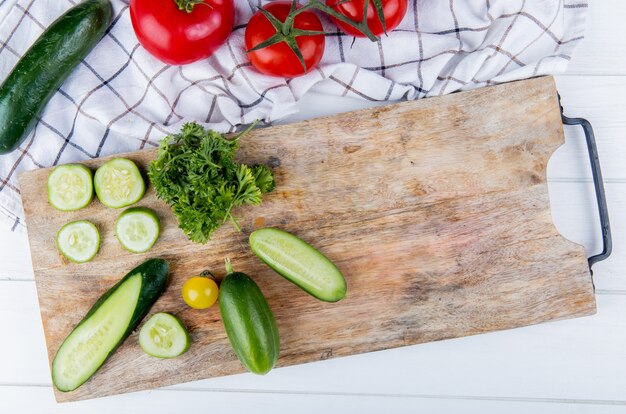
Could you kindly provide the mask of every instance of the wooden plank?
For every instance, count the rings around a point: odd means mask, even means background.
[[[588,256],[600,253],[602,249],[602,243],[601,232],[594,191],[593,183],[589,182],[583,183],[562,181],[549,183],[550,197],[555,225],[562,235],[570,240],[585,245]],[[615,182],[605,183],[610,216],[614,248],[611,256],[606,260],[593,265],[595,289],[609,291],[626,291],[626,276],[623,270],[626,266],[626,206],[626,183]]]
[[[626,148],[623,144],[623,133],[626,117],[626,103],[623,98],[626,93],[626,77],[582,77],[572,76],[557,78],[557,87],[561,94],[566,115],[573,117],[582,117],[588,119],[594,128],[603,174],[607,182],[619,180],[626,183],[626,171],[623,167],[623,161],[626,157]],[[557,150],[550,161],[548,169],[548,177],[554,179],[589,179],[591,175],[584,135],[581,128],[571,126],[566,129],[566,144]]]
[[[503,394],[532,397],[538,388],[556,396],[560,389],[567,398],[624,398],[620,385],[626,381],[622,344],[626,339],[618,334],[626,331],[622,324],[626,308],[607,305],[606,296],[599,295],[599,314],[587,323],[582,319],[462,339],[449,346],[449,341],[398,350],[411,350],[409,354],[394,351],[370,354],[364,359],[358,357],[337,359],[293,368],[281,369],[262,379],[245,375],[199,382],[205,386],[263,386],[283,381],[278,389],[299,385],[301,390],[316,390],[327,384],[337,392],[354,389],[369,393],[409,386],[429,393],[438,386],[448,392],[466,394],[479,384],[484,395]],[[578,108],[569,114],[600,118],[593,123],[598,139],[611,140],[600,147],[603,164],[621,165],[622,136],[626,117],[614,115],[622,102],[619,91],[626,78],[598,75],[626,73],[626,54],[620,53],[622,35],[626,4],[615,0],[590,2],[590,15],[586,40],[577,49],[567,74],[588,74],[592,76],[561,76],[556,78],[567,109],[571,108],[569,97],[575,98]],[[23,383],[25,378],[35,382],[47,381],[49,377],[33,283],[20,283],[21,289],[8,289],[8,294],[1,295],[0,303],[25,312],[0,310],[1,320],[7,320],[7,315],[24,322],[15,324],[19,346],[13,341],[0,341],[0,382]],[[8,412],[36,413],[69,412],[112,412],[176,411],[194,404],[210,404],[216,394],[199,392],[197,397],[184,394],[149,392],[68,405],[55,404],[50,389],[8,387],[0,389],[0,406]],[[494,402],[496,409],[480,405],[477,411],[473,401],[460,400],[458,406],[427,406],[417,403],[396,410],[392,400],[383,400],[383,410],[407,412],[419,407],[428,412],[439,412],[504,412],[624,412],[623,406],[567,405],[556,404],[540,405],[512,401]],[[32,271],[26,238],[0,228],[0,279],[32,279]],[[597,288],[626,290],[624,271],[626,257],[618,250],[595,270]],[[340,112],[358,105],[362,101],[307,94],[302,102],[299,117]],[[222,412],[234,412],[252,408],[259,412],[271,412],[271,401],[284,401],[289,395],[271,394],[270,400],[243,399],[240,394],[229,394],[223,399],[231,404],[217,402]],[[552,206],[555,220],[564,214],[577,218],[587,212],[578,203],[567,204],[570,189],[584,188],[584,183],[557,183],[550,190],[554,200],[562,200],[559,206]],[[330,403],[320,407],[303,399],[279,407],[301,411],[310,405],[325,411],[348,412],[354,404],[323,398]],[[584,241],[587,235],[588,220],[558,224],[559,230],[579,233],[582,237],[571,240]],[[553,171],[564,179],[571,170],[576,178],[581,171],[576,161],[566,160]],[[615,206],[611,208],[613,226],[619,225],[626,215]],[[521,360],[510,355],[518,344],[524,344],[526,357]],[[626,187],[616,182],[608,191],[613,194],[626,194]],[[375,400],[359,397],[356,403],[363,401],[369,405],[360,410],[366,412],[377,406]],[[12,305],[25,301],[30,305],[22,308]],[[474,361],[466,366],[458,366],[461,361]],[[614,168],[613,173],[623,173],[624,168]],[[0,284],[7,287],[17,285],[9,282]],[[246,401],[242,405],[230,408],[239,401]],[[556,372],[561,366],[570,370]]]
[[[536,413],[565,414],[604,414],[623,413],[625,402],[617,401],[569,400],[497,399],[481,396],[455,396],[448,398],[432,395],[415,396],[391,395],[351,395],[296,393],[277,394],[273,393],[215,391],[164,390],[121,396],[95,401],[83,401],[72,404],[60,405],[54,403],[51,389],[47,387],[0,386],[0,398],[9,412],[18,412],[22,414],[59,413],[67,414],[91,412],[98,413],[147,414],[176,412],[193,407],[208,407],[221,413],[235,413],[247,411],[254,407],[255,412],[297,412],[303,414],[316,414],[320,412],[348,414],[360,414],[364,412],[413,412],[417,410],[432,413],[445,413],[462,412],[468,414],[484,414],[505,412],[509,414]],[[26,406],[23,401],[30,401]]]
[[[34,280],[34,276],[27,236],[25,233],[12,232],[10,228],[0,226],[0,260],[2,264],[0,271],[0,282],[6,280]]]
[[[226,340],[216,308],[203,313],[188,309],[179,297],[180,287],[186,278],[206,268],[219,272],[224,257],[231,257],[237,268],[255,277],[273,309],[281,331],[282,349],[278,365],[283,366],[514,327],[560,318],[587,315],[596,311],[584,249],[560,236],[551,221],[545,174],[547,159],[564,140],[553,79],[541,78],[444,97],[412,102],[255,131],[242,146],[239,157],[247,163],[268,163],[274,166],[278,189],[268,196],[262,207],[241,209],[242,234],[229,227],[221,228],[207,246],[194,245],[183,237],[169,209],[149,191],[140,204],[155,208],[165,228],[151,255],[171,260],[172,285],[153,309],[175,311],[190,327],[194,345],[187,354],[174,360],[156,362],[140,351],[134,334],[90,381],[74,392],[56,394],[59,401],[89,398],[235,373],[243,371]],[[80,212],[59,214],[50,207],[42,187],[49,171],[44,169],[20,175],[38,292],[50,359],[73,325],[79,321],[95,298],[147,256],[127,254],[116,243],[111,226],[118,213],[95,202]],[[270,273],[246,248],[246,235],[258,225],[282,227],[313,243],[338,264],[348,277],[349,297],[336,305],[317,302]],[[87,266],[66,263],[53,248],[56,231],[64,222],[87,217],[99,226],[104,236],[100,254]],[[145,169],[155,151],[126,154]],[[98,159],[85,163],[94,169],[107,159]],[[386,304],[371,315],[373,302]]]
[[[622,168],[626,147],[622,145],[622,132],[626,127],[626,106],[621,98],[626,92],[626,77],[604,76],[560,76],[555,79],[568,115],[586,117],[592,122],[598,143],[605,182],[609,183],[609,203],[613,226],[620,229],[624,201],[618,201],[625,191],[619,189],[621,183],[626,182],[626,169]],[[569,127],[565,131],[565,144],[557,149],[548,164],[548,180],[567,180],[566,184],[551,183],[552,210],[558,229],[572,240],[587,247],[590,252],[596,248],[594,224],[595,217],[586,215],[589,208],[593,208],[593,199],[588,197],[592,192],[587,191],[587,184],[581,183],[591,178],[583,134],[579,128]],[[34,279],[26,235],[13,233],[6,229],[0,229],[0,256],[3,264],[0,270],[0,280],[15,279]],[[352,99],[306,94],[300,104],[301,112],[281,122],[286,124],[303,120],[372,106],[372,102]],[[595,273],[597,279],[604,279],[608,283],[600,282],[599,288],[626,290],[626,278],[621,270],[626,266],[626,257],[616,251],[607,263],[599,264]],[[584,199],[591,202],[583,205],[575,201],[568,207],[569,194],[575,194],[575,200]],[[568,221],[573,214],[584,220]],[[318,105],[322,98],[325,105]],[[616,229],[616,236],[622,233]],[[566,235],[574,233],[574,238]],[[585,209],[577,211],[578,207]]]
[[[626,56],[622,39],[626,38],[626,27],[623,23],[626,19],[626,2],[614,0],[589,1],[587,20],[587,29],[585,33],[585,38],[576,48],[573,57],[566,74],[581,75],[588,75],[587,79],[592,76],[607,75],[626,75]],[[585,86],[582,90],[589,90]]]
[[[626,94],[626,76],[574,76],[556,76],[557,88],[560,94],[566,115],[573,117],[583,117],[589,120],[594,128],[604,177],[608,181],[618,180],[626,181],[626,171],[623,167],[623,161],[626,157],[626,146],[622,145],[624,128],[626,130],[626,102],[623,98]],[[565,144],[557,149],[549,162],[548,179],[572,179],[581,180],[590,179],[591,175],[584,135],[581,128],[572,126],[565,129]],[[302,111],[280,122],[291,123],[309,118],[329,115],[368,107],[385,105],[385,102],[373,102],[311,94],[306,94],[298,105]],[[315,105],[323,99],[324,105]]]
[[[285,394],[306,393],[438,395],[444,398],[459,395],[472,395],[498,398],[624,400],[623,385],[626,380],[626,360],[623,356],[623,344],[626,340],[626,295],[599,295],[598,299],[598,315],[463,338],[425,344],[277,369],[263,377],[247,374],[203,380],[176,386],[180,389],[216,392],[272,392],[278,400]],[[10,383],[49,386],[50,382],[43,336],[33,282],[0,282],[0,316],[5,322],[6,332],[20,332],[11,341],[0,341],[0,384]],[[133,395],[130,399],[122,396],[99,400],[103,405],[127,402],[132,406],[153,397],[156,393],[146,392]],[[53,400],[52,389],[48,387],[46,399]],[[210,395],[202,394],[206,401],[211,401]],[[62,405],[68,409],[76,405]]]
[[[596,133],[604,175],[609,195],[609,204],[615,237],[619,238],[623,233],[621,215],[626,202],[621,195],[626,193],[620,182],[626,179],[626,171],[622,167],[625,149],[621,142],[622,131],[626,128],[626,108],[621,98],[626,92],[626,78],[613,76],[560,76],[555,79],[567,113],[571,116],[584,116],[592,122]],[[593,188],[587,183],[576,182],[553,182],[550,187],[553,215],[557,228],[569,239],[586,246],[588,252],[596,252],[599,246],[598,229],[595,215],[590,213],[594,211]],[[580,128],[570,127],[566,129],[566,143],[554,153],[548,165],[548,179],[567,180],[588,180],[590,176],[584,137]],[[3,266],[0,270],[0,279],[34,279],[26,237],[0,230],[0,248]],[[316,105],[320,96],[308,93],[301,102],[302,112],[283,121],[287,123],[306,119],[312,116],[323,116],[344,111],[372,106],[372,102],[343,98],[324,97],[325,105]],[[620,248],[623,244],[616,240],[615,251],[610,260],[596,265],[595,276],[597,289],[626,291],[626,279],[622,271],[626,263],[626,257]],[[575,62],[582,57],[577,54]],[[604,8],[599,4],[593,8]],[[581,90],[581,83],[587,86]]]
[[[552,215],[556,228],[565,238],[584,246],[588,255],[601,251],[601,241],[599,223],[596,210],[593,186],[591,182],[563,181],[548,181]],[[626,266],[626,222],[622,213],[626,210],[626,183],[616,182],[607,182],[605,186],[607,193],[611,222],[614,234],[614,252],[608,261],[597,263],[594,270],[595,289],[617,291],[626,291],[626,276],[623,271]],[[0,255],[3,265],[0,271],[0,282],[4,280],[34,280],[29,248],[26,235],[13,233],[6,229],[0,229]]]

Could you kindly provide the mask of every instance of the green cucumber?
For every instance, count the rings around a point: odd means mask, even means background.
[[[253,231],[249,237],[249,241],[252,251],[265,263],[272,269],[316,298],[328,302],[337,302],[346,296],[347,286],[344,276],[334,263],[321,253],[310,245],[292,234],[275,228],[265,228]]]
[[[96,226],[91,222],[84,220],[80,220],[65,224],[57,233],[56,242],[58,250],[69,260],[76,263],[84,263],[89,261],[97,254],[100,244],[100,235]]]
[[[57,351],[52,364],[52,380],[57,389],[64,392],[75,390],[90,378],[133,331],[165,289],[167,284],[169,267],[167,261],[160,259],[150,259],[131,271],[96,301],[88,313],[66,338]]]
[[[123,158],[114,158],[101,165],[96,171],[94,178],[95,191],[98,198],[104,205],[113,208],[121,208],[135,203],[141,199],[145,191],[145,183],[137,166],[133,161]]]
[[[280,346],[279,333],[272,311],[257,284],[249,277],[243,273],[233,272],[230,262],[226,259],[226,267],[228,274],[220,284],[219,301],[220,312],[229,341],[236,355],[245,368],[256,374],[265,374],[273,368],[278,358]]]
[[[190,345],[190,337],[187,329],[179,318],[168,313],[161,312],[155,314],[147,320],[141,329],[139,335],[139,343],[143,351],[149,355],[160,358],[173,358],[181,355],[187,351]]]
[[[93,197],[93,179],[91,171],[86,166],[78,164],[68,164],[55,167],[48,177],[47,182],[48,199],[50,204],[59,211],[71,211],[78,210],[88,205],[91,201]]]
[[[155,212],[149,208],[143,207],[131,207],[123,212],[118,218],[115,225],[115,235],[122,246],[127,250],[134,253],[142,253],[148,251],[156,241],[160,232],[160,222]]]
[[[71,8],[49,26],[17,63],[0,87],[0,154],[10,153],[22,143],[36,123],[46,104],[78,64],[83,60],[102,37],[110,23],[112,15],[112,8],[109,0],[86,0]]]

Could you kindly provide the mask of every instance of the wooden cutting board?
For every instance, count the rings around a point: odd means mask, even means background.
[[[217,305],[204,311],[187,308],[180,296],[182,282],[206,269],[224,277],[223,258],[230,257],[236,270],[250,274],[261,287],[276,317],[282,340],[278,367],[527,325],[555,319],[588,315],[595,313],[594,294],[584,248],[562,237],[552,223],[546,180],[547,159],[564,141],[554,80],[546,77],[440,97],[391,105],[297,123],[256,130],[242,140],[239,159],[248,163],[265,163],[273,168],[278,186],[259,206],[237,210],[243,232],[225,224],[207,245],[192,244],[179,229],[168,207],[150,190],[138,204],[156,209],[162,221],[163,232],[151,252],[137,255],[124,251],[115,239],[112,226],[120,211],[106,208],[96,200],[83,210],[61,214],[47,203],[45,184],[49,169],[23,173],[20,178],[36,282],[50,361],[64,338],[98,298],[123,275],[149,257],[164,257],[171,262],[170,286],[151,310],[175,312],[191,330],[192,346],[182,357],[160,361],[141,352],[135,332],[92,379],[72,393],[56,393],[57,401],[70,401],[141,390],[244,371],[228,344]],[[248,249],[247,238],[252,229],[271,225],[295,233],[324,252],[346,274],[348,297],[335,305],[319,302],[264,266]],[[60,256],[55,247],[55,233],[64,223],[87,218],[99,227],[103,238],[100,253],[88,264],[71,264]],[[136,161],[144,171],[156,153],[155,149],[122,155]],[[93,170],[109,158],[86,161]]]

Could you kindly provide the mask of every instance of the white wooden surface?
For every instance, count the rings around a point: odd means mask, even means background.
[[[619,0],[594,0],[590,4],[587,39],[578,48],[567,74],[557,78],[567,115],[588,117],[595,129],[605,180],[615,244],[613,256],[594,268],[599,313],[592,317],[552,323],[503,332],[440,342],[274,370],[264,378],[247,374],[198,382],[147,392],[63,405],[54,404],[26,237],[0,229],[0,413],[148,413],[209,412],[230,413],[249,412],[348,413],[407,412],[528,413],[626,413],[626,271],[626,144],[626,2]],[[567,144],[551,159],[548,170],[554,219],[560,231],[567,237],[586,246],[590,253],[598,252],[601,245],[585,146],[579,130],[567,128]],[[301,113],[290,119],[295,120],[365,107],[372,103],[343,99],[331,99],[310,95],[303,100]]]

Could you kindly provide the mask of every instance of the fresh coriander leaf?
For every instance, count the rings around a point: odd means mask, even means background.
[[[233,139],[226,138],[219,133],[211,130],[206,131],[202,126],[196,123],[185,123],[179,134],[169,135],[159,142],[158,157],[151,163],[148,174],[158,197],[170,205],[179,222],[180,227],[193,242],[206,243],[217,228],[229,220],[239,229],[238,225],[232,214],[232,208],[246,204],[259,205],[263,194],[274,189],[274,182],[270,169],[265,166],[249,167],[234,160],[238,145],[238,141],[251,127]]]
[[[275,182],[271,170],[267,166],[263,165],[255,165],[253,168],[253,172],[256,185],[261,191],[263,193],[271,192],[275,187]]]

